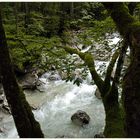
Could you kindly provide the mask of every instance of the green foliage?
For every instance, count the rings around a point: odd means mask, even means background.
[[[106,18],[107,14],[105,9],[103,5],[102,4],[102,3],[95,2],[91,3],[92,2],[86,2],[88,3],[84,3],[83,9],[82,14],[83,12],[83,16],[86,16],[84,17],[89,16],[90,16],[90,20],[91,18],[91,17],[95,20],[102,20]]]
[[[106,19],[102,21],[99,21],[95,20],[97,21],[92,21],[92,26],[88,28],[85,28],[85,30],[79,34],[79,37],[82,39],[80,40],[85,42],[80,42],[86,45],[86,42],[89,42],[93,40],[99,42],[100,40],[104,40],[106,36],[107,33],[110,34],[114,32],[115,32],[115,25],[113,21],[109,16],[107,19],[106,17]],[[89,43],[88,44],[89,46]]]
[[[78,85],[81,83],[81,80],[77,77],[73,75],[77,68],[84,68],[80,74],[80,78],[83,79],[87,76],[87,68],[82,61],[78,62],[79,61],[77,57],[73,58],[68,56],[68,55],[64,50],[57,47],[59,44],[62,45],[62,41],[58,33],[62,25],[64,26],[64,32],[63,30],[64,38],[65,42],[69,42],[72,46],[76,46],[83,43],[83,48],[92,45],[95,41],[104,44],[106,43],[105,37],[106,33],[111,33],[115,31],[115,27],[113,22],[110,18],[106,18],[106,11],[101,3],[74,3],[73,16],[71,13],[71,7],[70,3],[37,3],[39,4],[32,3],[28,3],[27,6],[28,11],[26,13],[22,3],[18,3],[17,10],[17,15],[18,19],[17,26],[16,30],[16,19],[13,7],[12,8],[10,4],[8,5],[9,9],[8,9],[11,13],[7,15],[5,13],[5,28],[11,55],[13,62],[23,69],[29,66],[34,67],[38,67],[44,70],[51,70],[53,66],[58,70],[67,73],[65,80],[73,80],[74,83]],[[29,17],[28,18],[28,25],[26,30],[25,26],[25,16]],[[81,32],[73,34],[73,30]],[[73,43],[73,39],[77,39],[74,41]],[[80,11],[77,9],[81,9]]]
[[[44,33],[45,31],[43,26],[42,23],[43,22],[35,21],[33,22],[35,23],[28,25],[28,34],[37,35],[45,34]]]
[[[57,35],[59,28],[59,23],[60,25],[59,21],[60,23],[59,19],[60,21],[60,17],[56,15],[54,16],[48,16],[44,23],[44,29],[46,32],[46,36],[50,37],[56,35]]]
[[[15,25],[11,24],[7,24],[5,25],[4,26],[4,27],[6,31],[7,34],[15,34],[16,32]]]
[[[14,49],[10,50],[11,58],[12,56],[12,61],[21,69],[23,69],[23,64],[26,60],[28,58],[24,57],[24,51],[20,48],[12,48]]]

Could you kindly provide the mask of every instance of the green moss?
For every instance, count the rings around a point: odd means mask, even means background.
[[[124,118],[125,115],[123,106],[122,105],[119,101],[118,103],[118,90],[115,88],[110,88],[110,89],[103,98],[103,102],[105,110],[106,118],[106,125],[104,131],[105,136],[108,138],[121,138],[125,137],[125,133],[124,126],[125,125]]]
[[[94,60],[93,56],[89,53],[85,53],[85,55],[84,60],[89,69],[92,76],[92,78],[95,82],[97,86],[98,87],[100,92],[101,92],[102,95],[104,91],[103,90],[104,83],[100,76],[98,74],[95,69]]]
[[[78,54],[78,51],[75,49],[74,48],[65,46],[66,47],[62,47],[66,50],[65,51],[71,54]]]
[[[125,137],[124,124],[124,114],[122,109],[119,105],[115,104],[117,105],[114,104],[114,105],[108,108],[107,107],[106,114],[106,124],[104,132],[104,135],[108,138],[123,138]],[[106,108],[106,105],[105,106]]]
[[[135,22],[135,18],[132,18],[134,17],[129,14],[129,12],[128,7],[123,3],[108,3],[103,5],[105,5],[105,6],[108,10],[109,11],[111,12],[111,16],[116,24],[118,28],[119,32],[120,30],[121,35],[125,36],[128,32],[129,25]]]
[[[90,66],[88,67],[93,67],[94,65],[94,59],[92,55],[87,53],[85,55],[84,61],[85,59],[85,62]]]

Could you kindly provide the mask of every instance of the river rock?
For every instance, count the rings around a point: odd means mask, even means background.
[[[28,82],[29,83],[35,83],[36,82],[38,78],[37,74],[33,73],[29,73],[25,75],[27,76],[24,77],[24,81]]]
[[[45,78],[51,81],[54,81],[61,80],[61,76],[59,75],[58,71],[51,71],[47,72],[40,77]]]
[[[11,114],[11,111],[8,105],[3,104],[2,107],[2,111],[6,113]]]
[[[1,111],[6,114],[11,114],[11,112],[10,108],[7,104],[6,105],[4,101],[1,105],[0,103],[0,111]]]
[[[38,78],[37,74],[31,73],[26,74],[23,78],[22,76],[22,80],[21,78],[19,82],[21,86],[24,90],[27,89],[33,90],[37,89],[38,83]]]
[[[11,114],[11,111],[5,96],[3,93],[1,96],[0,94],[0,111],[3,111],[1,112],[8,114],[6,113]]]
[[[2,128],[0,128],[0,133],[3,133],[4,131],[4,129]]]
[[[61,78],[58,72],[56,71],[52,71],[50,76],[48,78],[49,80],[54,81],[61,80]]]
[[[105,138],[104,134],[102,133],[98,133],[100,134],[95,134],[94,138]]]
[[[98,99],[102,99],[101,94],[98,88],[96,88],[95,95]]]
[[[88,124],[89,124],[90,119],[89,115],[85,112],[81,110],[78,110],[77,112],[72,115],[71,119],[74,124],[81,126]]]
[[[26,83],[28,84],[24,84],[22,87],[23,90],[28,89],[33,90],[37,89],[37,86],[34,84],[30,84]]]
[[[55,74],[53,75],[52,75],[49,77],[47,78],[51,81],[54,81],[61,80],[61,77],[59,75]]]
[[[1,105],[4,101],[4,96],[2,94],[0,97],[0,103]]]
[[[64,72],[65,71],[61,71],[59,72],[62,79],[62,80],[66,80],[68,76],[67,72],[66,71]]]

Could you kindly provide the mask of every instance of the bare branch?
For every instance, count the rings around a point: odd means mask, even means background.
[[[111,77],[112,72],[117,59],[119,55],[119,53],[118,48],[113,55],[111,60],[108,66],[107,71],[104,82],[105,84],[106,91],[107,89],[108,91],[110,87]]]
[[[123,43],[123,45],[120,51],[119,59],[118,60],[116,69],[115,74],[113,80],[112,86],[111,89],[116,89],[117,91],[115,94],[117,93],[118,95],[118,88],[119,80],[121,75],[121,71],[124,63],[125,56],[128,46],[128,41],[124,40]],[[110,92],[110,94],[114,94],[114,92]]]

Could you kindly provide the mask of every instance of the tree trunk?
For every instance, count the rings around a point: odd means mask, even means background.
[[[18,3],[15,2],[14,4],[15,10],[14,8],[15,20],[16,31],[16,35],[18,35],[18,10],[17,12],[18,7]]]
[[[25,98],[25,96],[23,92],[19,87],[18,85],[13,71],[11,62],[7,45],[4,29],[2,23],[1,14],[0,16],[0,61],[1,59],[0,66],[0,73],[3,86],[6,97],[7,100],[11,110],[14,120],[19,136],[19,137],[24,138],[42,138],[44,137],[39,124],[35,119],[30,107],[28,103]]]
[[[106,102],[104,102],[104,105],[106,117],[105,122],[106,122],[104,130],[104,134],[106,138],[123,138],[125,137],[124,126],[124,117],[123,112],[121,108],[118,103],[114,103],[114,102],[111,104],[110,104]]]
[[[115,99],[117,98],[112,99],[114,98],[110,96],[105,96],[107,97],[103,98],[103,102],[105,110],[106,117],[105,121],[106,123],[104,131],[104,134],[106,138],[123,138],[125,136],[124,127],[124,115],[123,110],[121,106],[117,100]],[[115,92],[115,89],[113,89],[112,92]]]
[[[140,137],[140,25],[139,28],[139,32],[137,29],[138,34],[130,39],[132,45],[131,47],[133,48],[132,55],[132,59],[131,63],[123,80],[123,86],[124,104],[126,115],[126,128],[127,136],[125,137],[132,137],[130,138],[136,137]]]
[[[72,1],[70,4],[70,9],[71,19],[73,17],[74,13],[74,3]]]
[[[106,123],[104,131],[104,135],[107,137],[112,138],[121,138],[125,137],[124,124],[124,110],[122,106],[121,102],[119,102],[119,97],[118,88],[120,76],[124,61],[127,48],[128,48],[128,44],[126,40],[124,42],[123,40],[123,45],[120,51],[120,52],[119,56],[115,73],[115,77],[114,75],[112,85],[110,88],[107,94],[106,92],[105,95],[103,98],[103,102],[105,110],[106,118]],[[105,86],[104,93],[107,88]]]
[[[63,2],[60,3],[60,7],[59,20],[59,25],[58,34],[59,36],[63,36],[63,33],[65,29],[65,24],[66,16],[65,7],[65,3]]]
[[[131,58],[131,62],[129,67],[124,77],[123,82],[123,91],[122,96],[123,94],[123,99],[125,114],[125,125],[126,137],[130,137],[132,138],[136,137],[140,137],[140,22],[136,21],[130,14],[128,10],[128,9],[124,3],[104,3],[104,6],[109,10],[107,11],[111,12],[111,16],[116,24],[122,36],[127,39],[130,47]]]

